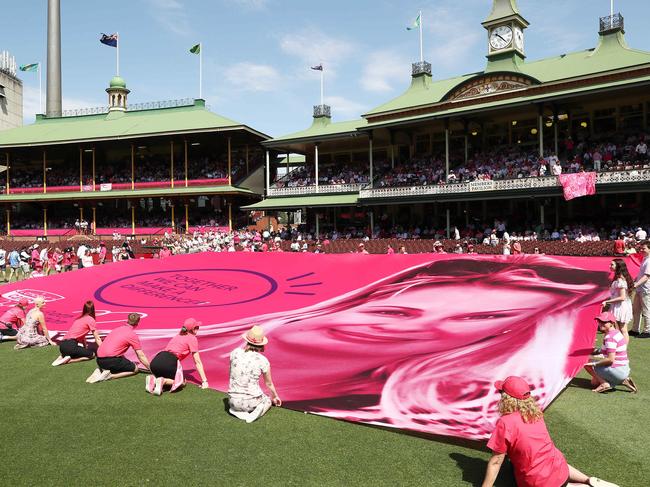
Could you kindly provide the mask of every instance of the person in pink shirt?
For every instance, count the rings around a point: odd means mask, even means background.
[[[100,242],[99,259],[99,263],[100,265],[105,263],[106,259],[107,251],[106,246],[104,242]]]
[[[138,337],[135,330],[140,321],[140,315],[137,313],[129,313],[126,324],[114,329],[103,341],[97,351],[97,363],[98,367],[85,381],[89,383],[93,383],[113,379],[117,379],[138,374],[138,366],[129,360],[124,356],[129,349],[132,348],[140,361],[145,368],[149,369],[149,361],[143,351]]]
[[[616,487],[615,485],[595,477],[589,477],[567,463],[563,455],[555,446],[546,427],[541,409],[532,395],[530,386],[522,377],[511,376],[502,381],[496,381],[495,386],[501,393],[501,398],[497,406],[500,416],[487,444],[488,448],[492,450],[493,454],[488,463],[482,487],[493,487],[502,464],[507,454],[512,464],[517,487],[564,487],[570,482],[598,487]]]
[[[181,363],[188,355],[192,354],[196,369],[202,380],[201,389],[208,389],[208,383],[199,352],[197,335],[201,322],[189,317],[184,323],[179,333],[171,339],[163,351],[159,352],[153,359],[150,366],[151,374],[146,378],[145,387],[146,391],[155,395],[161,395],[165,387],[169,387],[172,392],[185,385],[183,370]]]
[[[102,341],[96,329],[95,312],[94,302],[90,300],[85,303],[81,314],[73,323],[59,344],[60,354],[58,358],[53,361],[52,366],[57,366],[72,363],[90,360],[95,357],[95,353],[87,347],[86,340],[86,334],[92,333],[98,346],[101,346]]]
[[[387,254],[390,255],[394,254],[395,252],[391,244],[388,244],[387,247]]]
[[[172,254],[171,249],[170,251],[169,247],[164,247],[160,249],[159,258],[161,259],[166,258],[171,256]]]
[[[25,298],[21,298],[17,304],[6,311],[0,316],[0,342],[5,341],[12,341],[17,339],[17,329],[21,327],[25,320],[25,308],[29,305],[29,301]]]
[[[624,336],[620,329],[615,316],[610,312],[602,312],[596,318],[599,331],[604,334],[603,345],[600,349],[594,350],[595,356],[584,367],[586,372],[590,374],[592,378],[593,392],[601,393],[611,390],[617,385],[622,384],[633,393],[637,393],[637,387],[630,375],[630,369],[627,348],[629,339]]]

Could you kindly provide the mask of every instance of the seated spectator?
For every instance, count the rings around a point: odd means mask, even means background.
[[[25,319],[25,310],[29,303],[26,298],[20,298],[17,304],[11,307],[0,316],[0,342],[5,341],[14,341],[17,339],[18,329],[23,326]]]
[[[16,350],[31,347],[41,347],[49,345],[56,345],[49,336],[49,332],[47,328],[44,315],[42,309],[46,303],[43,296],[37,296],[34,301],[34,306],[26,315],[24,325],[18,331],[16,338],[16,344],[14,347]]]

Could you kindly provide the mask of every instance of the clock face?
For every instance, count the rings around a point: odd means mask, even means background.
[[[512,41],[513,37],[513,33],[512,29],[508,26],[500,26],[491,31],[490,38],[490,44],[493,49],[498,50],[503,49],[510,45]]]
[[[523,52],[524,48],[524,38],[523,31],[518,27],[516,27],[514,31],[514,44],[516,48]]]

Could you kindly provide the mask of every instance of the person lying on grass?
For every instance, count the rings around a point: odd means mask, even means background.
[[[14,306],[11,307],[0,316],[0,342],[5,341],[14,341],[17,339],[18,329],[25,323],[25,310],[29,304],[29,301],[25,298],[20,298],[19,302]]]
[[[593,350],[595,353],[605,355],[601,358],[594,357],[584,368],[586,372],[590,374],[592,378],[593,392],[601,393],[606,392],[621,384],[628,388],[633,393],[637,393],[637,387],[630,375],[629,359],[627,353],[627,347],[629,339],[624,336],[614,315],[610,312],[603,312],[595,318],[600,332],[604,334],[603,345],[600,349]]]
[[[489,487],[493,486],[506,455],[509,457],[514,469],[515,480],[518,487],[564,487],[570,482],[588,485],[594,487],[617,487],[616,485],[594,477],[589,477],[567,463],[563,455],[555,446],[551,439],[544,421],[543,414],[535,398],[531,396],[530,386],[522,377],[511,376],[502,381],[496,381],[495,388],[502,393],[498,404],[499,418],[487,446],[494,452],[488,463],[482,487]]]
[[[260,326],[256,325],[241,337],[246,341],[245,347],[233,350],[230,355],[229,408],[230,414],[249,423],[251,423],[266,413],[272,405],[281,406],[282,402],[278,395],[272,380],[270,363],[267,358],[262,355],[265,345],[269,342]],[[272,399],[263,393],[259,383],[260,376],[264,377],[265,384],[272,394]]]
[[[52,366],[58,366],[68,363],[72,363],[90,360],[95,357],[95,352],[87,348],[86,337],[87,333],[92,333],[98,346],[101,346],[102,341],[96,329],[95,312],[94,302],[90,300],[85,303],[81,314],[73,323],[59,344],[60,354],[58,358],[52,363]]]
[[[201,388],[208,389],[208,383],[199,353],[198,342],[196,335],[202,323],[192,318],[187,318],[184,323],[179,333],[171,339],[163,351],[159,352],[152,360],[150,366],[151,374],[146,378],[145,385],[146,392],[156,395],[161,395],[166,386],[172,392],[184,386],[185,382],[181,361],[191,353],[196,367],[202,381]]]
[[[127,323],[113,330],[104,340],[97,351],[97,363],[98,367],[85,381],[91,383],[131,376],[138,374],[138,366],[129,360],[124,356],[130,347],[133,349],[142,365],[149,370],[149,361],[143,351],[138,337],[134,330],[138,326],[141,316],[137,313],[129,313]]]

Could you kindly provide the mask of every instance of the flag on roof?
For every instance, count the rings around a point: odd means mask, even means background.
[[[406,28],[408,30],[414,30],[419,28],[421,23],[421,14],[419,14],[412,24],[412,25]]]
[[[323,71],[323,67],[322,63],[316,66],[312,66],[311,68],[312,70]]]
[[[104,33],[102,33],[100,40],[100,42],[106,45],[113,47],[117,47],[118,43],[118,36],[119,35],[115,34],[108,35]]]
[[[201,45],[200,43],[195,45],[189,50],[190,53],[195,54],[200,54],[201,49]]]
[[[33,64],[22,65],[19,67],[20,71],[30,72],[37,71],[39,66],[39,63],[31,63]]]

